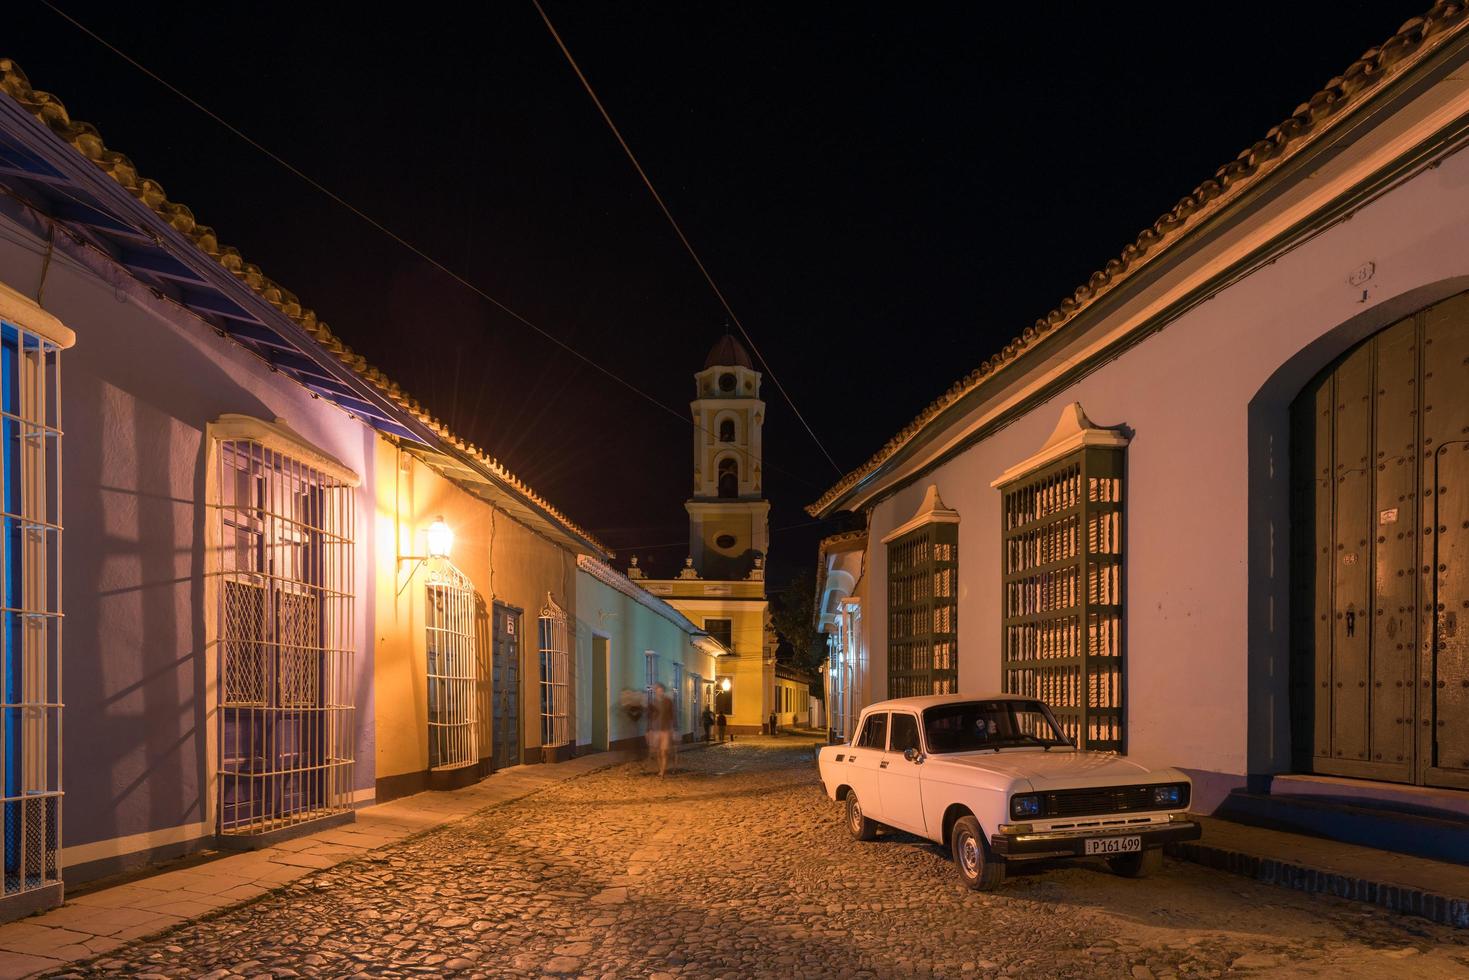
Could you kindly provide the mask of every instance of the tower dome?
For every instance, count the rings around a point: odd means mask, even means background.
[[[725,333],[711,349],[705,361],[704,368],[721,367],[738,367],[748,369],[754,369],[750,357],[744,346],[731,334]]]

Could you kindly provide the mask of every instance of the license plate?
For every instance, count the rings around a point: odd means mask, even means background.
[[[1137,836],[1114,837],[1095,839],[1086,839],[1085,844],[1085,855],[1107,855],[1142,851],[1142,838]]]

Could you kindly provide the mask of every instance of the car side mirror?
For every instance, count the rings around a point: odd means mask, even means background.
[[[903,757],[907,762],[916,764],[922,755],[917,748],[910,747],[904,750]]]

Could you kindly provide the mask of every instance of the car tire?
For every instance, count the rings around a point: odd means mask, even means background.
[[[1107,862],[1112,871],[1120,876],[1131,878],[1145,878],[1161,870],[1163,855],[1162,848],[1152,847],[1130,854],[1109,858]]]
[[[977,820],[972,816],[965,816],[956,821],[951,833],[951,849],[960,880],[972,891],[988,891],[999,887],[1005,879],[1005,865],[993,855]]]
[[[873,841],[877,835],[878,824],[865,816],[857,795],[855,791],[849,790],[846,797],[846,820],[849,831],[856,840],[863,841]]]

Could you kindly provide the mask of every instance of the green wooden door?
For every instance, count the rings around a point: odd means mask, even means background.
[[[1392,325],[1355,348],[1307,387],[1293,407],[1293,621],[1295,730],[1298,763],[1320,773],[1435,785],[1469,786],[1469,624],[1469,535],[1469,295],[1462,295]]]

